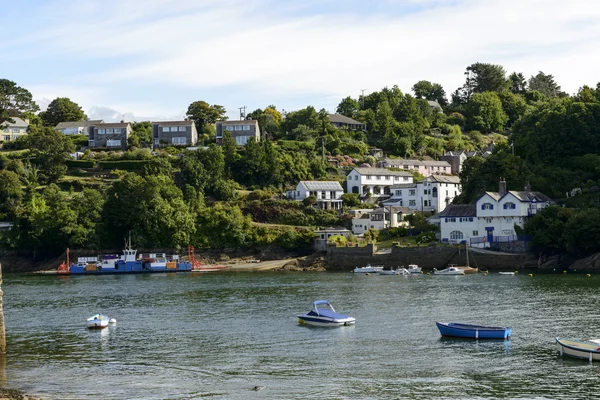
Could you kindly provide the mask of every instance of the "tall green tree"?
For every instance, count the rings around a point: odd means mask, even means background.
[[[510,91],[515,94],[525,94],[527,90],[527,80],[523,73],[512,72],[514,73],[510,74],[508,79],[510,87],[509,88]]]
[[[360,105],[358,101],[349,96],[341,100],[336,109],[336,113],[346,116],[350,118],[355,118],[357,114],[360,109]]]
[[[508,121],[508,117],[503,109],[501,100],[495,92],[485,92],[483,93],[475,93],[467,104],[466,109],[466,115],[467,119],[466,126],[466,130],[477,130],[486,133],[498,131],[502,130]]]
[[[550,98],[553,97],[563,97],[567,95],[561,91],[561,87],[555,81],[553,76],[549,74],[546,74],[540,71],[535,76],[531,76],[528,82],[529,90],[531,91],[535,90],[541,93],[545,96]]]
[[[75,152],[75,146],[69,137],[55,130],[54,128],[45,127],[40,129],[34,129],[29,133],[28,138],[32,162],[39,167],[40,178],[43,183],[48,183],[55,182],[64,175],[67,169],[65,162],[70,158],[69,154]]]
[[[195,101],[189,105],[186,115],[187,119],[194,121],[198,130],[200,131],[204,129],[206,125],[214,124],[217,120],[227,120],[225,107],[218,105],[211,105],[204,101]]]
[[[472,95],[476,93],[491,92],[499,92],[509,87],[509,82],[506,78],[506,72],[502,66],[493,64],[483,63],[474,63],[466,68],[465,74],[466,78],[465,84],[453,94],[453,102],[459,105],[468,103],[471,99]]]
[[[39,111],[39,107],[33,100],[32,94],[28,90],[18,86],[16,83],[7,79],[0,79],[0,126],[4,124],[7,121],[12,122],[14,117],[22,117],[25,113],[29,112],[33,113]]]
[[[443,107],[447,105],[446,93],[441,84],[437,83],[433,83],[426,80],[422,80],[413,85],[412,89],[415,94],[415,97],[419,99],[423,99],[432,101],[436,101]]]
[[[87,120],[87,117],[79,105],[66,97],[59,97],[50,102],[46,110],[46,111],[39,113],[44,125],[51,127],[54,127],[61,122],[67,122]]]

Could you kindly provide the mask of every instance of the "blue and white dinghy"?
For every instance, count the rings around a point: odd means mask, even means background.
[[[307,313],[298,315],[298,323],[316,326],[327,327],[333,327],[353,325],[356,319],[345,314],[335,312],[333,306],[326,300],[318,300],[313,303],[313,309]]]

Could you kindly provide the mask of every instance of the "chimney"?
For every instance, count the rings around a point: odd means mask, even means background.
[[[499,185],[499,194],[501,197],[505,195],[507,193],[506,184],[505,178],[500,178]]]
[[[527,181],[526,181],[524,186],[524,190],[527,192],[530,192],[531,191],[531,187],[529,182]]]

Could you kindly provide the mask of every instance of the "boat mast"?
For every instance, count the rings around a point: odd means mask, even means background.
[[[468,248],[468,244],[465,240],[466,256],[466,266],[469,267],[470,267],[469,260],[469,253]]]

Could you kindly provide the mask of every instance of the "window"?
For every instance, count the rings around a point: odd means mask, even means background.
[[[172,144],[175,145],[186,145],[187,143],[186,137],[172,137]]]
[[[250,125],[243,125],[242,128],[242,130],[247,131],[251,130],[250,129]]]
[[[478,230],[474,230],[472,233],[472,236],[476,237],[477,235],[478,237]]]
[[[395,179],[395,181],[399,181],[400,179],[401,178],[396,176]]]
[[[409,168],[408,165],[404,165],[404,168],[402,169],[408,169]]]
[[[3,130],[5,131],[4,132],[8,133],[11,131],[9,130],[11,129],[7,128]]]
[[[512,230],[503,230],[502,233],[503,236],[510,236],[514,235],[514,231]]]
[[[484,203],[483,205],[482,203],[481,209],[484,210],[493,210],[493,204],[489,203]]]
[[[236,138],[235,136],[236,143],[239,145],[246,145],[249,138],[248,136],[237,136]]]
[[[355,177],[355,180],[359,180],[359,176],[357,174]]]
[[[506,202],[503,206],[504,209],[516,209],[516,207],[515,203],[509,202],[507,204]]]
[[[20,128],[13,128],[13,133],[20,133]]]
[[[409,196],[415,196],[416,194],[416,190],[414,189],[410,189],[409,192]]]
[[[405,182],[409,181],[409,178],[407,177],[405,177],[403,178]]]
[[[396,195],[397,196],[402,196],[402,190],[397,190],[395,191]]]
[[[242,130],[242,126],[240,125],[235,125],[234,128],[235,131],[240,131]]]
[[[114,133],[114,129],[106,129],[106,134],[112,134]]]
[[[456,218],[446,218],[445,222],[456,222]]]
[[[453,240],[462,240],[463,238],[463,233],[460,231],[452,231],[450,234],[450,239]]]
[[[330,199],[334,199],[338,198],[336,196],[336,192],[334,191],[330,191]]]
[[[470,217],[468,218],[469,222],[473,222],[473,217]]]
[[[486,218],[486,223],[492,223],[492,218]]]
[[[10,141],[10,137],[11,139],[10,135],[4,135],[4,141]]]
[[[323,191],[321,193],[321,199],[326,199],[326,193],[327,192]]]
[[[105,132],[105,129],[98,129],[98,134],[105,134],[106,130]]]
[[[107,147],[120,147],[121,145],[121,140],[109,140],[111,139],[107,140]]]
[[[376,179],[379,180],[381,180],[381,176],[378,175]]]
[[[117,134],[121,134],[122,129],[120,128],[114,128],[114,133]]]
[[[234,127],[229,125],[225,125],[227,126],[224,126],[224,129],[229,131],[233,131],[234,129]]]
[[[412,207],[416,206],[416,200],[409,200],[409,206],[414,206]]]
[[[386,180],[390,180],[392,178],[390,176],[386,176]]]
[[[165,132],[169,132],[170,130],[170,128],[168,127],[162,127],[162,131]]]
[[[186,130],[186,127],[184,126],[179,126],[178,129],[178,131],[183,132],[187,131]]]
[[[367,175],[367,180],[373,179],[372,178],[372,176],[371,175]]]

